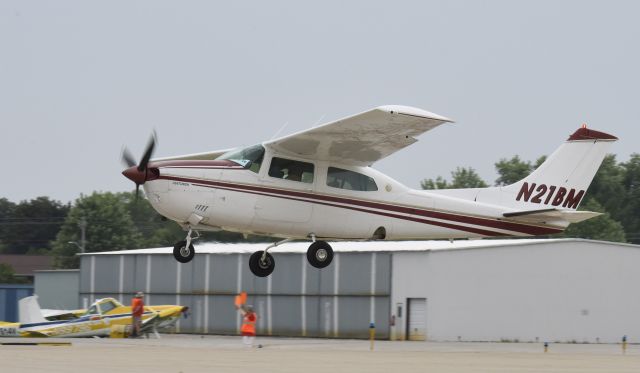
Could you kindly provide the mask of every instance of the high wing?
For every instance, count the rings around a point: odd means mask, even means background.
[[[274,140],[263,143],[279,152],[320,160],[363,166],[368,166],[417,141],[415,137],[438,126],[443,123],[453,121],[445,117],[416,108],[405,106],[390,105],[378,107],[371,110]]]
[[[150,161],[154,162],[159,161],[182,160],[213,160],[219,157],[223,154],[234,149],[224,149],[226,150],[221,150],[206,152],[189,154],[159,158],[155,158]]]

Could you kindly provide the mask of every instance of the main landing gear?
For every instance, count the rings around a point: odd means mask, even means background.
[[[190,228],[187,235],[185,240],[179,241],[174,245],[173,254],[176,260],[181,263],[186,263],[190,262],[193,258],[195,254],[195,250],[193,245],[191,242],[199,238],[199,233],[195,230],[196,236],[192,238],[192,229]]]
[[[292,241],[292,239],[286,239],[269,245],[264,251],[257,251],[252,254],[249,260],[249,268],[254,275],[260,277],[267,277],[272,273],[275,267],[275,261],[272,255],[267,252],[270,249],[284,243]],[[330,245],[324,241],[315,241],[315,235],[310,235],[313,242],[309,247],[307,251],[307,259],[310,265],[316,268],[325,268],[332,262],[333,256],[333,251]]]
[[[286,239],[270,245],[264,250],[254,252],[249,259],[249,268],[254,275],[260,277],[267,277],[272,273],[275,267],[275,260],[268,250],[284,243],[292,241],[294,239]],[[313,240],[307,251],[307,259],[310,265],[319,269],[327,267],[332,261],[334,256],[332,248],[327,242],[319,240],[313,234],[309,236]],[[173,254],[176,260],[181,263],[188,263],[195,257],[195,250],[192,242],[200,237],[198,232],[194,231],[190,228],[185,240],[179,241],[174,245]],[[191,235],[195,232],[195,238]]]

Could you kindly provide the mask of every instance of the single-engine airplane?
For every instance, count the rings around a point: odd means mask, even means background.
[[[104,298],[96,300],[88,309],[71,310],[67,311],[41,310],[35,295],[19,300],[20,318],[19,323],[0,322],[0,337],[105,337],[110,335],[115,326],[128,327],[132,324],[131,307],[123,305],[113,298]],[[182,314],[186,314],[188,307],[176,305],[163,305],[159,306],[145,306],[143,315],[141,332],[145,334],[173,326]]]
[[[569,224],[600,215],[596,212],[576,211],[610,145],[617,137],[581,126],[529,176],[511,185],[495,187],[439,190],[412,190],[369,166],[418,140],[417,136],[452,120],[433,113],[407,106],[381,106],[368,111],[280,138],[244,148],[185,155],[150,160],[155,144],[155,135],[150,141],[140,163],[136,163],[127,150],[123,150],[123,159],[129,167],[122,174],[143,187],[148,200],[158,213],[178,223],[188,232],[186,238],[175,244],[173,254],[179,262],[188,263],[196,254],[191,240],[197,238],[197,230],[224,230],[277,237],[282,240],[254,253],[249,260],[249,267],[256,276],[265,277],[272,273],[276,263],[268,250],[282,243],[296,239],[312,241],[307,253],[308,263],[317,268],[324,268],[332,262],[333,250],[326,240],[368,240],[447,239],[544,235],[562,232]]]

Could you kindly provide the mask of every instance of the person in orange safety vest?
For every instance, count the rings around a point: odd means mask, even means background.
[[[237,307],[239,311],[243,316],[243,320],[241,328],[241,332],[243,343],[248,347],[253,347],[254,342],[256,333],[256,329],[257,315],[254,311],[252,306],[246,306],[242,305],[242,306]]]
[[[142,316],[144,312],[144,308],[143,293],[139,291],[132,300],[131,306],[132,312],[132,332],[131,337],[139,337],[141,329],[142,321]]]

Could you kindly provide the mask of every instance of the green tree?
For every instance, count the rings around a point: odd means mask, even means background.
[[[532,171],[537,169],[538,168],[546,161],[547,157],[546,155],[542,155],[544,156],[540,156],[536,161],[533,167],[533,169]]]
[[[455,171],[452,174],[452,179],[451,188],[481,188],[489,186],[485,181],[483,181],[473,168],[469,167],[467,168],[457,167]]]
[[[622,179],[622,183],[625,190],[624,202],[619,208],[619,212],[618,216],[628,234],[628,239],[634,243],[640,243],[640,154],[634,152],[631,156],[629,161],[621,164],[621,166],[624,170],[624,175]]]
[[[11,229],[11,218],[13,214],[13,210],[15,209],[15,204],[5,198],[0,198],[0,252],[5,252],[7,249],[7,235]]]
[[[3,252],[13,254],[26,254],[47,253],[51,248],[50,244],[55,238],[69,210],[69,205],[65,205],[58,201],[51,200],[47,197],[42,196],[28,201],[22,201],[18,204],[14,204],[9,214],[3,217],[2,224],[4,228],[2,235],[5,247]]]
[[[617,163],[615,155],[608,154],[603,161],[587,191],[585,203],[587,202],[587,199],[595,199],[616,220],[620,221],[622,216],[621,210],[626,202],[627,191],[623,182],[625,177],[625,168],[621,166]]]
[[[495,164],[496,170],[500,176],[496,180],[495,185],[498,186],[509,185],[523,179],[531,173],[533,167],[530,162],[523,162],[517,154],[510,159],[503,158]]]
[[[13,277],[15,273],[12,267],[8,264],[4,263],[0,263],[0,283],[13,283],[14,277]]]
[[[541,165],[546,160],[546,156],[539,157],[533,165],[528,161],[522,161],[517,154],[510,159],[503,158],[495,164],[496,171],[498,172],[499,176],[495,183],[496,186],[500,186],[509,185],[519,181],[525,178]]]
[[[467,168],[457,167],[455,171],[451,172],[452,178],[452,182],[450,183],[443,178],[439,176],[434,180],[432,179],[424,179],[421,183],[422,189],[445,189],[468,188],[479,188],[489,186],[480,177],[473,168],[469,167]]]
[[[4,263],[0,263],[0,284],[26,283],[25,279],[15,278],[15,272],[11,265]]]
[[[568,237],[592,239],[599,240],[617,242],[626,242],[625,232],[621,223],[612,219],[609,213],[606,213],[602,205],[598,203],[596,199],[593,198],[586,201],[580,208],[580,210],[603,212],[603,215],[578,223],[571,224],[564,232],[560,234],[563,237]]]
[[[132,249],[141,247],[141,237],[132,220],[126,205],[121,196],[109,192],[103,193],[95,192],[89,196],[82,196],[76,200],[59,232],[53,245],[53,252],[55,257],[54,264],[57,268],[77,268],[79,261],[75,255],[79,250],[77,246],[68,242],[80,242],[80,229],[78,224],[83,218],[87,221],[86,230],[86,252],[94,252],[114,250]]]
[[[448,183],[445,179],[440,176],[438,176],[435,180],[431,179],[425,179],[421,181],[421,185],[422,189],[428,190],[437,189],[446,189],[450,188]]]

